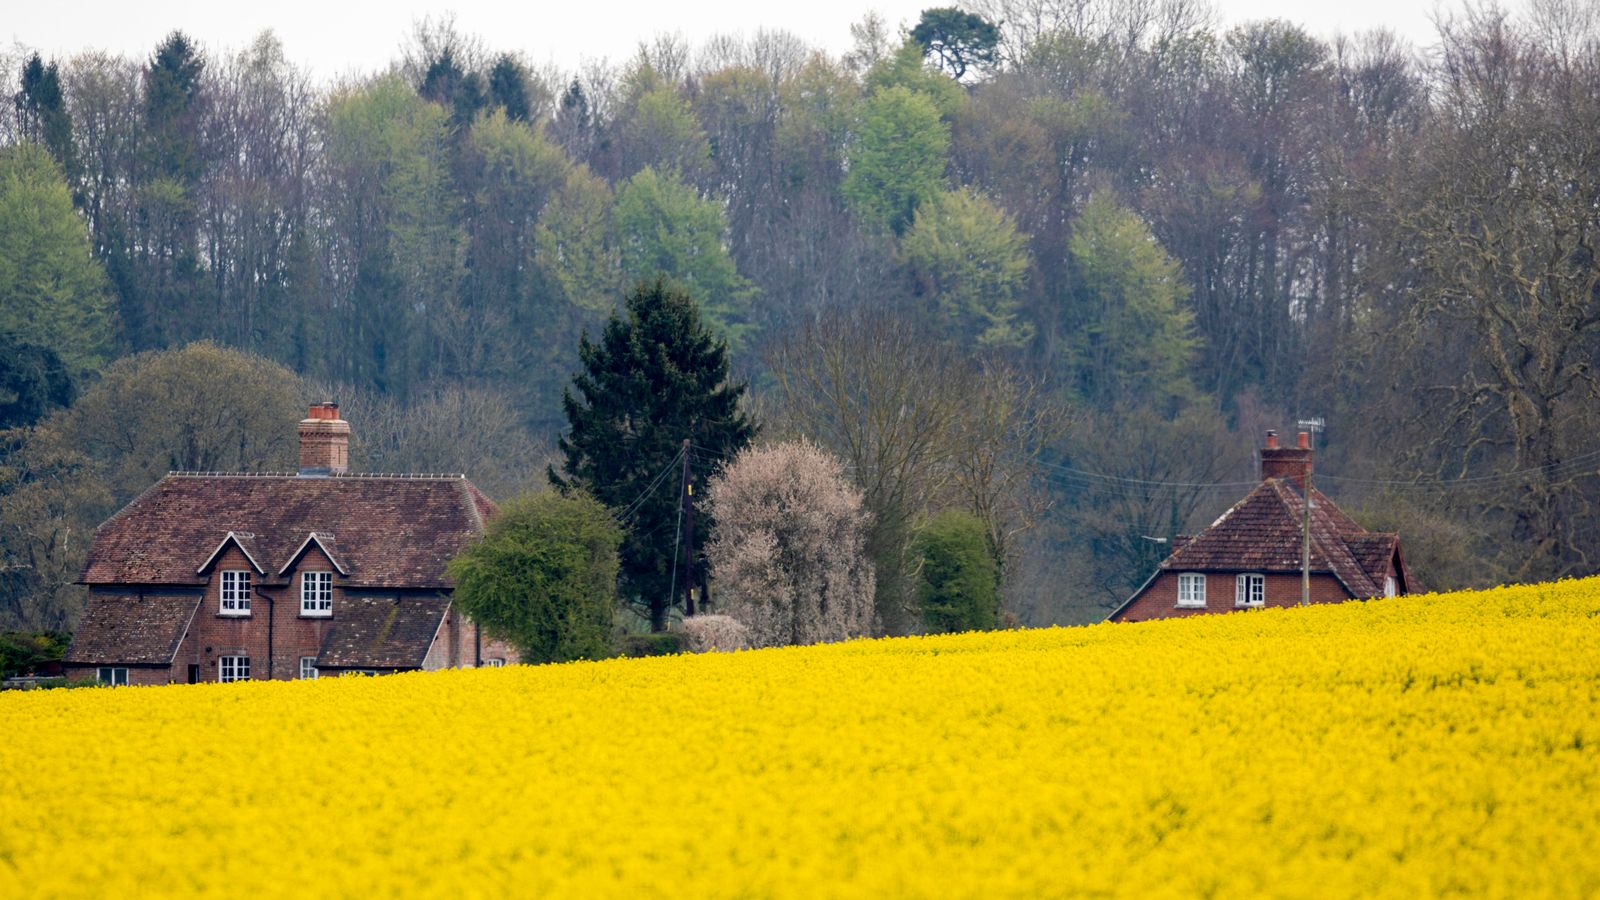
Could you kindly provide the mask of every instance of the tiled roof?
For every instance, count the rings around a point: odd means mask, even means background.
[[[1303,503],[1301,494],[1287,479],[1273,478],[1262,482],[1214,523],[1182,545],[1160,565],[1165,570],[1296,572],[1300,571],[1303,540]],[[1398,547],[1398,535],[1366,532],[1322,493],[1313,489],[1310,562],[1312,571],[1332,574],[1356,597],[1380,596],[1388,564]]]
[[[314,531],[348,573],[350,587],[439,589],[451,587],[444,564],[479,533],[495,506],[463,476],[356,476],[300,477],[295,475],[169,474],[98,528],[80,580],[88,584],[202,584],[206,577],[195,572],[230,531],[243,536],[251,554],[272,578]]]
[[[169,665],[200,602],[200,594],[149,594],[141,597],[138,593],[93,593],[65,658],[68,663],[96,664]]]
[[[409,668],[421,666],[450,602],[443,597],[386,597],[352,596],[345,599],[324,640],[317,662],[318,668]]]

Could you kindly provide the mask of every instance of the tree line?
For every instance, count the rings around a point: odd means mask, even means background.
[[[1436,44],[1418,50],[1383,32],[1323,40],[1281,19],[1221,29],[1190,0],[982,0],[963,10],[933,9],[903,34],[870,17],[851,27],[855,48],[836,58],[777,31],[703,44],[655,38],[628,61],[565,72],[539,67],[438,22],[419,26],[387,71],[319,85],[295,67],[269,33],[238,54],[213,54],[178,30],[139,60],[92,52],[54,60],[23,51],[4,60],[0,142],[0,413],[9,427],[0,468],[8,608],[41,607],[42,546],[81,546],[84,528],[189,451],[178,446],[124,463],[151,412],[124,395],[122,442],[80,444],[70,428],[111,427],[76,406],[114,390],[127,357],[203,341],[277,361],[304,392],[336,391],[387,424],[379,463],[480,471],[501,497],[534,482],[567,425],[561,398],[591,335],[636,284],[659,277],[694,296],[770,438],[809,438],[842,460],[872,513],[867,539],[879,592],[916,595],[919,540],[944,509],[980,519],[1013,615],[1025,623],[1094,619],[1149,574],[1169,537],[1203,524],[1243,493],[1260,431],[1312,415],[1327,419],[1319,482],[1369,526],[1401,530],[1410,560],[1431,587],[1588,573],[1596,556],[1596,357],[1600,310],[1594,254],[1600,191],[1600,56],[1590,4],[1539,0],[1516,12],[1473,5],[1443,16]],[[463,448],[429,435],[419,409],[493,418],[495,434]],[[249,440],[216,463],[250,464]],[[72,519],[71,538],[39,524]]]

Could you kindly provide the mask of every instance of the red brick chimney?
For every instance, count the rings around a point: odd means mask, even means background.
[[[1306,476],[1312,472],[1313,455],[1308,432],[1298,432],[1297,446],[1292,448],[1279,447],[1276,431],[1268,431],[1265,446],[1261,452],[1261,476],[1263,480],[1275,478],[1289,478],[1300,490],[1304,490]]]
[[[310,405],[307,418],[299,423],[298,429],[300,452],[299,475],[304,476],[322,476],[347,473],[350,429],[349,423],[339,417],[338,404],[331,402]]]

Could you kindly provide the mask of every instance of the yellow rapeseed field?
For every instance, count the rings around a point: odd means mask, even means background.
[[[1295,610],[1267,610],[1172,622],[877,641],[749,653],[299,682],[0,694],[0,898],[202,895],[225,897],[510,896],[1392,896],[1597,897],[1600,887],[1600,579]]]

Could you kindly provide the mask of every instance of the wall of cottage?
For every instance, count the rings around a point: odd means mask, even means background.
[[[345,594],[340,575],[320,549],[313,543],[284,581],[277,578],[271,560],[260,561],[268,570],[267,579],[252,570],[251,610],[248,616],[224,615],[221,606],[222,571],[251,569],[248,559],[236,546],[229,546],[210,571],[205,593],[188,634],[179,649],[170,672],[170,680],[181,683],[189,680],[189,666],[197,666],[197,681],[217,681],[220,677],[220,659],[224,656],[249,656],[251,680],[299,678],[300,658],[317,656],[332,618],[301,615],[301,571],[333,571],[333,611],[336,616]],[[271,656],[269,660],[269,619]]]
[[[346,591],[340,575],[320,548],[313,544],[284,578],[278,578],[272,560],[258,560],[269,569],[267,578],[254,571],[244,553],[231,543],[212,567],[200,603],[170,667],[129,667],[129,685],[151,685],[190,682],[192,665],[196,682],[214,682],[220,680],[220,659],[225,656],[248,656],[251,680],[291,680],[299,677],[301,657],[316,657],[347,596],[364,591]],[[486,661],[497,657],[513,664],[519,658],[509,644],[483,636],[480,649],[477,624],[452,608],[423,661],[424,670],[473,666],[479,657]],[[302,615],[300,573],[308,571],[333,572],[332,616]],[[245,570],[251,572],[251,605],[249,615],[224,615],[221,604],[222,572]],[[94,679],[98,666],[73,667],[65,674],[73,679]],[[271,652],[269,661],[269,619]]]
[[[1179,572],[1164,571],[1140,593],[1136,599],[1111,620],[1132,622],[1236,611],[1236,573],[1206,573],[1206,607],[1177,607]],[[1299,605],[1303,580],[1300,574],[1267,573],[1265,577],[1264,607],[1291,607]],[[1310,580],[1310,599],[1312,603],[1336,603],[1352,599],[1351,595],[1333,575],[1324,573],[1313,573]]]
[[[519,657],[509,644],[482,634],[478,625],[452,605],[426,656],[422,668],[427,671],[448,668],[471,668],[494,659],[504,660],[508,664],[519,662]]]

